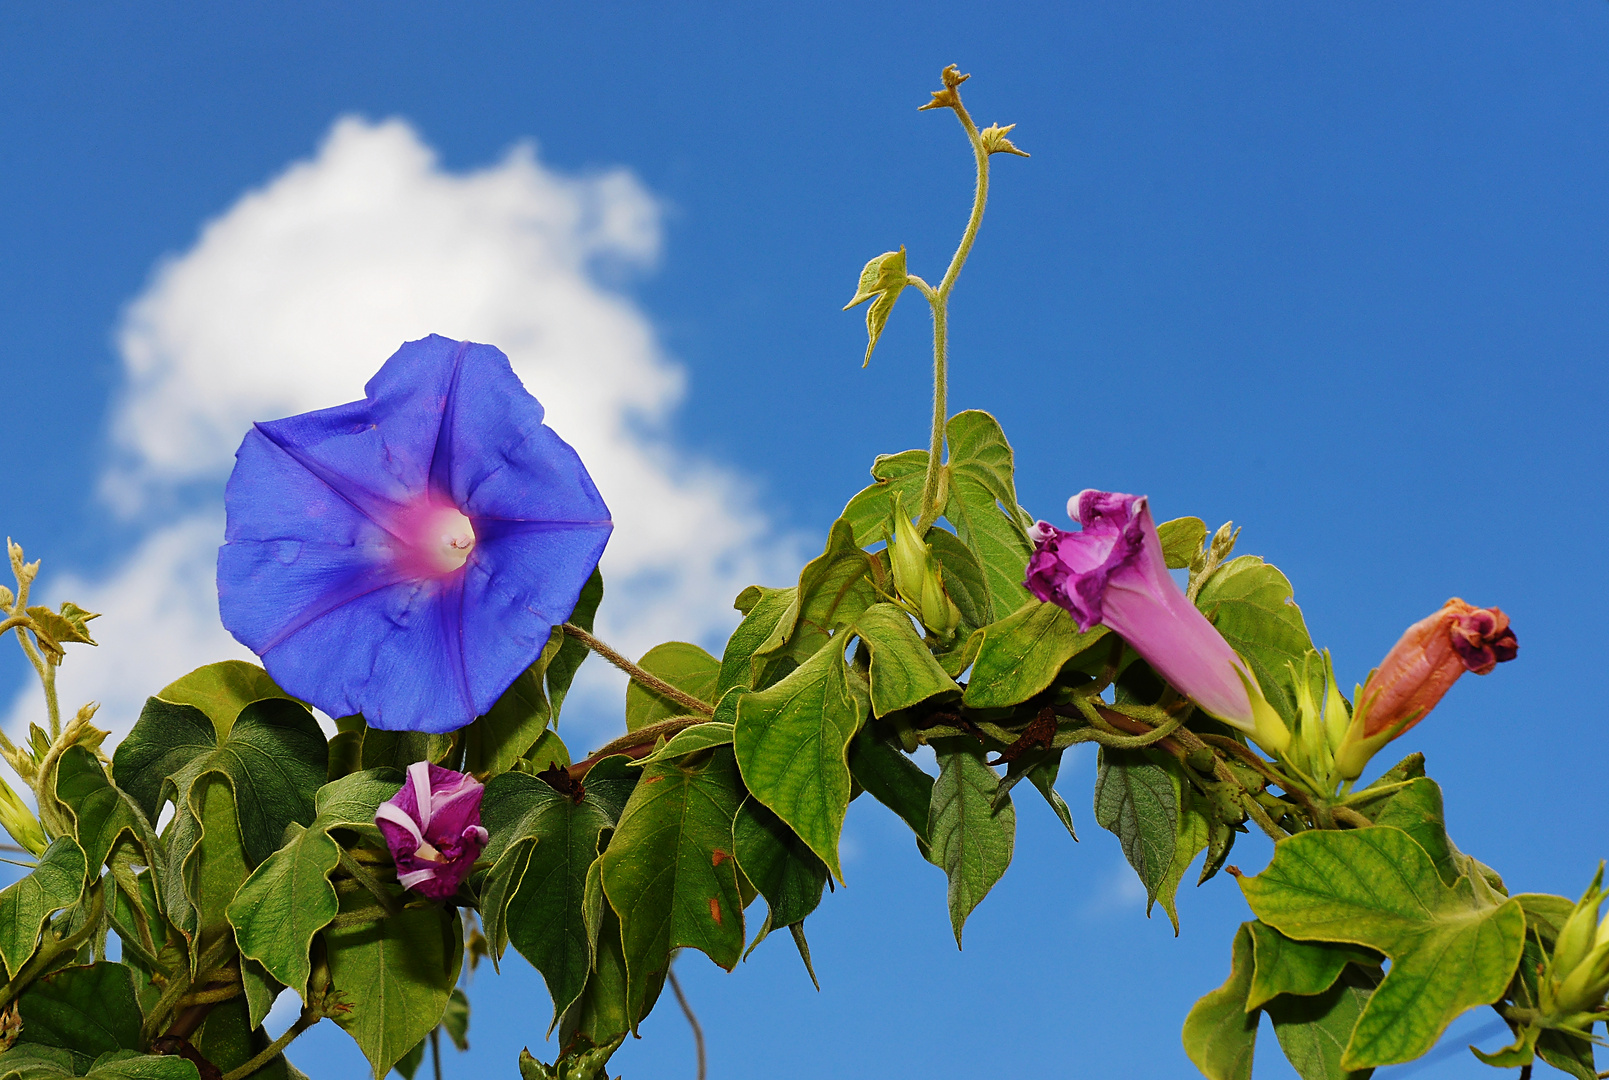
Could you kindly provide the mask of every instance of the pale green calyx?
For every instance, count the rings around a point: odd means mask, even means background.
[[[1235,670],[1246,690],[1252,708],[1255,730],[1251,736],[1266,752],[1283,759],[1291,746],[1291,734],[1283,719],[1267,700],[1257,683],[1247,670],[1237,665]]]

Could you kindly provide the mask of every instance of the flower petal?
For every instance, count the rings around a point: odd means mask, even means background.
[[[464,614],[462,632],[465,654],[475,659],[468,673],[470,695],[478,715],[486,713],[515,678],[535,661],[548,640],[552,627],[568,618],[609,537],[608,525],[543,525],[498,521],[478,523],[477,548],[464,576]]]
[[[462,578],[457,576],[435,581],[405,582],[367,593],[306,624],[260,655],[266,669],[279,686],[334,716],[362,714],[369,726],[385,730],[449,731],[466,725],[478,713],[468,694],[461,635]]]

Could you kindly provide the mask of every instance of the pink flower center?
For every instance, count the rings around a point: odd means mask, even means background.
[[[402,524],[401,535],[408,542],[411,568],[423,577],[445,575],[460,569],[468,559],[476,544],[476,537],[472,521],[453,505],[426,505],[409,514]]]

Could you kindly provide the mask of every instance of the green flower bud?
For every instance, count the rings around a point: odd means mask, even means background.
[[[1597,874],[1569,916],[1556,941],[1552,961],[1553,969],[1561,978],[1576,969],[1592,950],[1598,922],[1598,914],[1604,895],[1601,887],[1604,869],[1601,863]]]
[[[1552,997],[1552,1011],[1565,1014],[1584,1012],[1595,1008],[1609,992],[1609,917],[1599,921],[1599,914],[1605,894],[1601,887],[1604,869],[1601,863],[1595,878],[1567,920],[1558,937],[1549,966],[1546,997]]]
[[[0,780],[0,823],[20,847],[37,857],[45,851],[48,841],[38,820],[16,793],[4,780]]]
[[[914,610],[925,627],[943,640],[953,636],[960,622],[960,611],[949,597],[943,583],[941,570],[932,555],[931,546],[925,543],[917,533],[913,523],[905,516],[900,495],[896,492],[893,498],[894,529],[888,540],[888,544],[896,591],[909,607]]]

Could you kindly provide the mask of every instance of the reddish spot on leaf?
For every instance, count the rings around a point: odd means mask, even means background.
[[[731,857],[727,852],[719,849],[715,849],[712,854],[712,866],[719,867],[723,861]]]
[[[717,898],[711,897],[709,900],[709,905],[712,918],[718,926],[723,924],[721,908]]]
[[[646,778],[642,782],[645,784],[649,784],[661,781],[666,777],[662,774]]]

